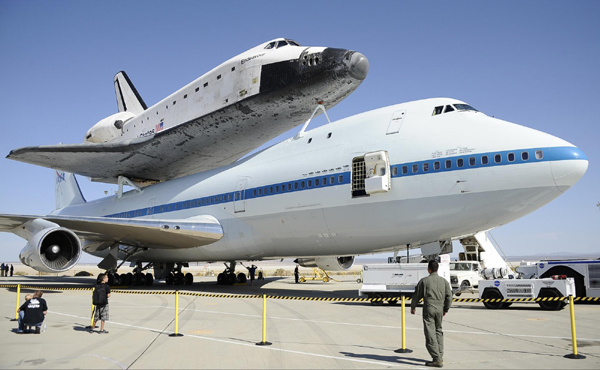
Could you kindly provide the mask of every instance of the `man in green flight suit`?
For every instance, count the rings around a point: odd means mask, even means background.
[[[428,262],[428,271],[430,275],[420,280],[417,285],[416,290],[411,300],[411,314],[415,314],[417,303],[423,298],[423,316],[424,330],[426,341],[426,348],[434,361],[426,362],[425,366],[439,367],[443,367],[443,354],[444,350],[443,345],[442,319],[446,314],[450,308],[452,300],[452,292],[449,284],[447,280],[437,274],[439,265],[437,261],[433,260]]]

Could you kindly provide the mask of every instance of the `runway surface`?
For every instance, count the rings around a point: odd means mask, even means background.
[[[414,316],[406,309],[406,347],[415,351],[409,354],[394,353],[401,345],[401,305],[375,307],[368,303],[288,300],[267,299],[267,339],[272,346],[256,346],[262,339],[262,299],[180,296],[179,331],[184,337],[169,337],[174,330],[175,295],[114,293],[110,300],[110,320],[106,325],[109,334],[89,333],[83,328],[90,324],[91,292],[79,290],[65,291],[43,291],[49,306],[46,332],[39,335],[14,333],[16,323],[9,320],[14,317],[17,296],[15,288],[0,288],[1,331],[0,368],[34,369],[39,368],[107,368],[111,369],[210,368],[422,368],[430,359],[425,348],[420,307]],[[506,310],[488,310],[480,303],[455,303],[444,321],[445,354],[443,368],[525,368],[529,369],[600,368],[600,305],[580,304],[575,306],[579,353],[588,357],[580,361],[562,358],[572,351],[569,311],[541,311],[537,304],[515,304]],[[180,286],[181,291],[235,294],[262,294],[307,297],[356,297],[360,285],[349,276],[338,282],[312,282],[294,284],[293,278],[269,278],[252,286],[217,286],[212,278],[204,278],[190,287]],[[24,284],[37,286],[84,287],[93,285],[95,278],[51,277],[0,278],[0,284]],[[149,289],[157,292],[174,290],[163,283]],[[20,302],[28,291],[22,290]]]

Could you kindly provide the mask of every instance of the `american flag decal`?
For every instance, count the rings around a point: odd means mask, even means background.
[[[163,122],[162,122],[158,124],[157,124],[155,128],[155,132],[159,132],[163,130]]]

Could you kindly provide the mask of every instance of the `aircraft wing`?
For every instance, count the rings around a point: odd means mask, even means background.
[[[204,215],[182,220],[128,219],[100,217],[49,215],[45,216],[0,214],[0,232],[12,232],[18,235],[22,235],[19,229],[29,229],[29,222],[39,219],[51,222],[75,232],[80,238],[88,240],[118,242],[124,244],[148,248],[171,249],[179,249],[203,246],[216,242],[223,237],[223,230],[217,219],[212,216]]]

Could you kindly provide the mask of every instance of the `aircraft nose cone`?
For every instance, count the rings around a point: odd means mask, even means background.
[[[368,74],[369,68],[369,63],[367,58],[362,54],[358,52],[354,52],[351,57],[349,69],[349,72],[351,76],[359,80],[364,80]]]
[[[578,147],[568,147],[564,148],[550,149],[550,155],[554,157],[561,158],[561,160],[553,160],[551,163],[552,174],[555,184],[561,192],[564,192],[580,180],[587,170],[588,166],[588,160],[584,153]]]

